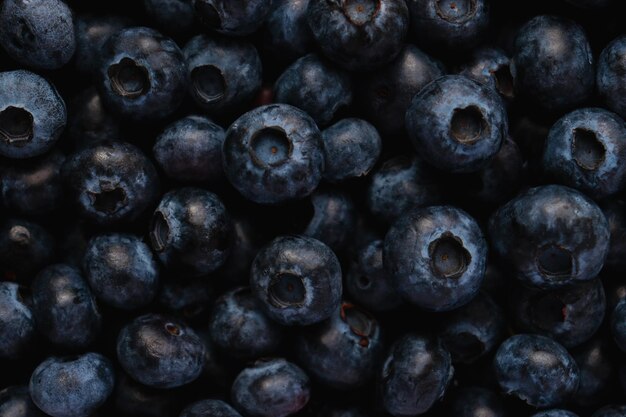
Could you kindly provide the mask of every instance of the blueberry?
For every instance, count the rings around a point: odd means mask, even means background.
[[[611,317],[611,328],[614,339],[618,346],[622,351],[626,352],[626,299],[622,299],[617,305],[614,310]]]
[[[29,305],[30,304],[22,295],[24,289],[17,284],[9,282],[0,281],[0,359],[19,357],[27,349],[34,338],[35,334],[35,324],[33,314]]]
[[[496,303],[486,293],[479,293],[470,303],[450,313],[444,320],[439,335],[451,355],[453,363],[472,363],[494,350],[505,336],[506,324],[504,313]]]
[[[118,222],[129,222],[135,219],[154,203],[159,193],[159,183],[156,169],[148,158],[135,146],[124,142],[111,142],[107,141],[95,144],[68,157],[63,168],[63,179],[80,214],[89,220],[100,224],[107,225]]]
[[[80,92],[70,103],[69,109],[68,134],[72,141],[75,147],[79,149],[88,147],[95,143],[113,139],[118,139],[122,138],[120,121],[111,114],[105,107],[98,90],[92,86]]]
[[[168,177],[176,180],[190,182],[215,182],[223,177],[221,150],[225,135],[224,129],[206,117],[192,115],[181,119],[167,126],[157,138],[153,151],[154,156],[158,164]]]
[[[101,406],[112,393],[114,386],[114,373],[112,363],[105,357],[97,353],[86,353],[81,355],[61,357],[51,357],[45,360],[34,370],[29,383],[29,389],[32,400],[41,410],[53,417],[77,417],[89,415]]]
[[[172,36],[177,37],[184,38],[195,32],[198,28],[195,11],[193,7],[193,0],[143,0],[143,6],[145,11],[148,16],[154,23],[157,28]]]
[[[205,359],[205,346],[195,331],[183,322],[172,317],[155,314],[146,314],[131,321],[120,331],[117,341],[117,358],[122,367],[132,378],[145,385],[156,388],[173,388],[187,384],[198,378],[202,371]]]
[[[592,417],[624,417],[626,414],[626,405],[609,405],[600,409],[593,413]]]
[[[159,293],[158,298],[159,304],[163,307],[170,313],[181,316],[188,321],[194,320],[205,323],[208,318],[215,297],[212,289],[204,278],[189,279],[181,280],[178,279],[164,282]]]
[[[347,118],[339,121],[321,132],[324,143],[325,164],[324,179],[331,182],[340,182],[348,179],[366,176],[374,167],[382,151],[382,141],[377,129],[365,120],[354,118]]]
[[[607,45],[600,55],[598,62],[598,68],[596,77],[598,92],[600,96],[606,104],[609,109],[619,114],[622,118],[626,118],[626,36],[620,36]]]
[[[319,414],[316,414],[316,417],[367,417],[368,415],[358,408],[354,407],[339,407],[325,406]]]
[[[22,282],[30,282],[41,269],[50,263],[56,252],[55,242],[49,232],[38,224],[23,220],[11,218],[0,223],[0,280],[6,280]]]
[[[497,48],[484,47],[476,50],[473,54],[470,62],[463,66],[460,74],[473,79],[478,82],[495,90],[505,99],[512,99],[514,96],[514,83],[510,66],[510,58],[506,55],[504,51]]]
[[[409,23],[409,15],[405,0],[332,0],[328,1],[309,1],[307,16],[308,23],[318,45],[326,56],[341,66],[349,70],[358,71],[372,70],[389,62],[395,58],[402,48],[404,39],[408,31]]]
[[[116,411],[125,415],[134,415],[144,417],[170,417],[174,415],[174,401],[177,397],[173,390],[165,390],[152,388],[139,383],[135,381],[122,372],[116,383],[113,399]]]
[[[578,417],[578,415],[572,412],[566,410],[558,409],[554,409],[545,411],[533,414],[531,417]]]
[[[394,416],[413,416],[425,413],[443,396],[454,372],[449,354],[443,347],[440,341],[426,337],[409,334],[396,341],[391,348],[385,361],[379,376],[378,389],[382,404],[385,411]]]
[[[324,166],[323,144],[320,133],[314,121],[304,112],[294,107],[284,104],[274,104],[260,107],[244,114],[231,125],[227,132],[223,148],[223,163],[226,174],[230,182],[244,197],[257,203],[266,204],[275,204],[305,197],[312,193],[320,182]]]
[[[186,91],[185,64],[183,54],[175,42],[152,29],[143,27],[132,27],[123,29],[110,37],[101,50],[101,61],[99,67],[99,80],[98,84],[102,98],[109,109],[126,118],[139,121],[156,120],[169,116],[176,111],[183,99]]]
[[[261,302],[268,315],[273,319],[284,325],[309,325],[329,318],[339,306],[342,292],[342,279],[340,263],[332,250],[322,243],[312,238],[300,236],[277,237],[258,253],[252,265],[250,279],[252,291]]]
[[[417,207],[422,207],[440,203],[443,198],[443,190],[438,181],[438,174],[422,160],[416,157],[402,156],[394,157],[385,161],[379,169],[372,174],[367,197],[369,210],[379,219],[387,223],[391,223],[406,210]]]
[[[409,211],[400,216],[387,233],[384,244],[383,259],[385,268],[392,277],[392,283],[403,298],[424,309],[434,311],[448,311],[468,303],[478,293],[485,273],[487,252],[487,244],[477,223],[466,212],[451,206],[435,206]]]
[[[0,44],[10,56],[21,64],[30,67],[47,70],[58,69],[67,63],[73,56],[76,46],[73,17],[71,9],[62,0],[5,0],[0,8]]]
[[[211,114],[220,115],[240,110],[250,103],[260,89],[262,81],[262,67],[260,58],[255,46],[245,40],[199,35],[190,40],[185,46],[183,51],[187,67],[187,77],[191,96],[198,105]]]
[[[273,0],[272,7],[266,21],[265,49],[269,51],[273,57],[284,62],[291,62],[300,57],[305,55],[313,49],[314,45],[314,40],[312,32],[307,23],[306,19],[309,0]]]
[[[375,318],[365,311],[350,303],[344,302],[333,314],[330,318],[313,326],[307,327],[300,332],[296,341],[296,350],[299,362],[307,372],[325,385],[333,388],[346,390],[356,388],[365,384],[373,377],[380,364],[384,353],[381,326]]]
[[[43,154],[51,148],[61,135],[66,124],[67,114],[64,101],[53,85],[40,76],[25,70],[15,70],[17,71],[0,72],[0,156],[19,159],[27,158]]]
[[[223,401],[210,399],[208,400],[203,400],[195,402],[187,406],[181,413],[179,417],[240,417],[242,416],[229,405]]]
[[[581,283],[577,285],[553,290],[540,290],[517,286],[511,294],[510,300],[513,317],[521,329],[527,332],[542,334],[552,338],[567,348],[571,348],[582,344],[593,336],[602,323],[605,315],[605,294],[600,280],[596,279],[591,281]]]
[[[159,273],[156,261],[149,247],[137,237],[125,234],[110,233],[94,237],[88,243],[83,261],[83,268],[87,279],[96,297],[105,303],[118,308],[131,310],[146,306],[154,299],[157,293],[159,284]]]
[[[52,152],[41,157],[8,166],[2,173],[0,180],[0,190],[6,207],[11,210],[24,215],[33,216],[43,216],[53,212],[61,206],[63,199],[63,193],[61,177],[61,168],[65,160],[65,156],[58,152]]]
[[[45,417],[45,414],[35,406],[31,399],[28,391],[28,387],[24,386],[11,386],[0,391],[0,416],[5,417]]]
[[[340,69],[336,69],[326,61],[311,53],[297,60],[286,69],[274,84],[274,96],[275,102],[289,104],[299,108],[309,114],[319,126],[326,126],[342,110],[351,105],[352,101],[352,81],[348,73]]]
[[[520,399],[535,407],[552,407],[567,401],[576,393],[579,383],[579,371],[575,361],[563,347],[552,339],[543,336],[523,334],[513,336],[502,343],[494,358],[494,368],[497,381],[503,391]]]
[[[91,290],[78,269],[64,264],[57,264],[48,267],[40,272],[32,284],[33,311],[38,330],[54,344],[63,348],[73,350],[82,350],[93,342],[101,327],[101,317]]]
[[[548,16],[536,16],[519,29],[515,43],[515,50],[511,62],[511,70],[514,80],[516,96],[525,96],[541,108],[550,112],[560,112],[579,105],[589,98],[593,91],[595,70],[592,52],[584,30],[575,22],[562,17]]]
[[[282,328],[267,317],[258,301],[251,292],[249,288],[240,287],[223,294],[216,302],[209,323],[211,338],[220,349],[233,356],[247,358],[254,358],[271,354],[282,344]]]
[[[207,27],[219,33],[234,36],[241,36],[248,35],[256,31],[263,23],[271,10],[272,0],[193,0],[196,14]]]
[[[251,264],[265,239],[259,231],[259,224],[254,219],[240,213],[233,213],[233,243],[230,255],[226,261],[219,270],[219,274],[230,284],[235,285],[249,285],[249,276]]]
[[[618,115],[599,108],[587,108],[573,111],[560,119],[551,129],[546,142],[543,157],[543,165],[547,174],[552,176],[565,185],[576,188],[595,198],[601,198],[618,192],[622,187],[626,178],[626,126],[623,121]]]
[[[406,114],[406,128],[412,143],[419,154],[432,164],[443,170],[462,173],[476,171],[486,166],[499,150],[508,133],[508,119],[503,101],[494,90],[463,76],[452,75],[442,77],[430,83],[415,96]]]
[[[503,402],[497,394],[488,389],[480,387],[465,387],[460,389],[453,394],[449,404],[450,414],[456,417],[503,417],[507,415]]]
[[[608,270],[624,270],[626,267],[626,259],[623,255],[626,251],[626,204],[620,200],[612,199],[603,201],[600,206],[608,222],[610,231],[610,241],[609,248],[604,267]]]
[[[310,385],[308,376],[297,366],[283,359],[263,359],[242,370],[233,383],[231,391],[232,404],[246,416],[265,417],[285,417],[295,413],[306,405],[310,397]]]
[[[395,290],[391,281],[391,277],[384,268],[383,263],[383,240],[374,240],[358,251],[356,258],[353,262],[345,279],[346,291],[350,298],[358,304],[375,311],[383,311],[392,310],[402,304],[402,300]]]
[[[473,47],[481,41],[490,23],[489,2],[485,0],[464,0],[460,1],[448,0],[406,0],[410,13],[412,30],[419,44],[434,50],[441,48],[456,50]]]
[[[313,214],[303,233],[305,235],[316,239],[324,243],[334,250],[337,251],[345,247],[355,228],[355,223],[356,209],[349,195],[339,189],[327,188],[320,188],[313,193],[310,197],[310,203],[313,209]]]
[[[150,241],[152,248],[168,269],[182,269],[193,275],[203,275],[214,271],[224,263],[229,254],[233,239],[232,222],[229,215],[220,199],[215,194],[200,188],[187,187],[173,190],[164,195],[152,217],[150,228]]]
[[[596,204],[578,191],[563,186],[549,185],[532,188],[522,193],[492,214],[489,225],[492,246],[498,256],[514,271],[517,278],[526,284],[543,288],[556,288],[571,284],[590,280],[597,276],[602,267],[608,251],[610,232],[606,219]]]
[[[397,57],[389,64],[375,71],[370,72],[363,75],[363,81],[358,83],[359,104],[363,107],[369,121],[373,123],[383,134],[399,134],[405,131],[405,117],[406,111],[409,107],[414,96],[418,93],[429,83],[444,74],[445,70],[442,64],[413,45],[407,43]]]
[[[122,29],[131,25],[130,19],[121,16],[111,15],[82,14],[77,16],[75,23],[76,49],[74,62],[77,70],[81,73],[91,76],[95,76],[100,66],[101,55],[100,52],[105,44],[111,36]]]
[[[614,362],[614,358],[612,354],[611,346],[603,339],[595,338],[572,351],[572,354],[580,370],[580,384],[573,401],[578,405],[587,407],[599,404],[606,399],[611,390],[615,375]]]

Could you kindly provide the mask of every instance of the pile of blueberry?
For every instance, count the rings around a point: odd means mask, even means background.
[[[626,417],[626,23],[622,0],[0,0],[0,417],[410,417]]]

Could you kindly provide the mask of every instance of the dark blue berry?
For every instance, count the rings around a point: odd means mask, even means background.
[[[256,31],[264,22],[271,9],[272,0],[193,0],[195,10],[197,15],[200,19],[208,28],[220,33],[233,36],[241,36],[248,35]]]
[[[612,347],[604,338],[595,338],[573,350],[572,354],[579,368],[580,374],[580,384],[573,401],[578,405],[585,407],[601,404],[607,399],[613,388],[612,384],[614,380],[616,372],[614,368],[614,359]]]
[[[29,221],[12,218],[0,223],[0,280],[5,280],[23,282],[30,282],[39,271],[51,262],[56,252],[55,241],[48,231],[38,224]]]
[[[0,391],[0,417],[45,417],[47,416],[32,402],[27,386],[10,386]]]
[[[578,417],[578,415],[572,412],[566,410],[558,409],[552,409],[554,410],[549,410],[540,412],[532,415],[531,417]]]
[[[95,76],[100,67],[101,53],[102,48],[111,36],[122,29],[131,25],[130,19],[120,16],[108,15],[84,14],[77,16],[75,24],[76,48],[74,63],[77,70],[82,73],[91,76]]]
[[[204,400],[198,401],[189,405],[181,412],[180,417],[242,417],[239,413],[229,405],[223,401],[217,400],[212,400]]]
[[[157,28],[174,37],[179,38],[184,38],[190,35],[199,29],[193,4],[193,0],[143,0],[143,6],[145,11],[148,16],[154,23]]]
[[[451,399],[449,403],[450,415],[457,417],[504,417],[507,415],[503,400],[495,393],[488,389],[480,387],[464,387],[451,394]]]
[[[23,298],[22,293],[23,289],[17,283],[6,282],[0,281],[0,359],[19,357],[27,349],[34,338],[35,334],[35,324],[33,314],[28,301]]]
[[[485,47],[477,50],[473,53],[471,61],[462,67],[460,74],[473,79],[478,82],[495,90],[505,99],[512,99],[514,96],[514,83],[511,72],[510,65],[510,59],[501,49]]]
[[[348,194],[338,189],[328,188],[320,188],[313,193],[310,197],[310,203],[313,209],[313,215],[304,230],[303,234],[316,239],[324,243],[334,250],[337,251],[343,248],[348,242],[354,230],[356,211],[354,204]]]
[[[626,416],[626,405],[610,405],[602,408],[593,413],[592,417],[622,417]]]
[[[103,141],[122,138],[121,128],[119,119],[115,118],[105,107],[102,101],[100,94],[96,88],[92,86],[81,92],[70,102],[69,110],[68,129],[68,134],[76,148],[81,149]]]
[[[606,104],[608,108],[617,113],[622,117],[626,117],[626,36],[620,36],[607,45],[601,54],[598,61],[597,79],[597,85],[599,94]]]
[[[290,62],[300,57],[305,55],[313,49],[314,45],[314,40],[313,35],[306,21],[306,17],[309,0],[273,0],[272,4],[272,8],[267,18],[266,24],[265,47],[276,59],[285,62]]]
[[[626,299],[622,299],[617,305],[614,310],[611,317],[611,328],[614,339],[618,346],[622,351],[626,352]]]

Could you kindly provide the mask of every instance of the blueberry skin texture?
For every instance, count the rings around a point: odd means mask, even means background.
[[[416,207],[428,206],[440,203],[443,198],[443,190],[439,183],[439,178],[432,168],[419,158],[402,155],[394,157],[384,162],[380,168],[372,174],[367,194],[367,206],[374,216],[385,223],[391,223],[406,210]]]
[[[310,397],[310,384],[308,376],[297,366],[283,359],[276,359],[258,360],[252,365],[242,370],[233,383],[231,391],[232,405],[246,416],[255,417],[285,417],[295,413],[301,409],[307,404]]]
[[[511,294],[510,303],[513,316],[519,328],[526,332],[540,334],[550,337],[567,348],[575,347],[590,339],[596,332],[602,323],[605,315],[606,306],[605,295],[602,284],[599,278],[591,281],[580,283],[574,286],[551,290],[541,290],[517,286]]]
[[[584,30],[577,23],[564,18],[552,16],[536,16],[519,29],[515,43],[514,52],[511,62],[511,71],[514,79],[516,96],[525,96],[546,111],[557,113],[579,105],[590,97],[593,92],[595,81],[595,67],[591,49]]]
[[[363,75],[363,82],[358,83],[359,102],[367,116],[367,120],[372,122],[383,134],[395,135],[405,132],[405,114],[411,103],[413,97],[429,83],[445,74],[445,69],[441,63],[420,50],[414,45],[406,44],[396,58],[389,64],[375,71]]]
[[[207,118],[202,116],[190,115],[167,126],[157,139],[153,149],[154,156],[158,164],[168,177],[179,181],[192,182],[215,182],[223,177],[222,158],[221,154],[225,135],[224,129]]]
[[[464,387],[457,391],[452,397],[450,404],[450,415],[458,417],[505,417],[507,414],[502,399],[495,393],[488,389],[480,387]]]
[[[63,190],[61,176],[61,169],[66,157],[59,152],[52,152],[41,157],[10,165],[5,170],[1,170],[0,185],[0,191],[5,207],[17,213],[28,216],[42,216],[54,211],[61,206],[63,199]]]
[[[56,247],[54,239],[49,232],[38,224],[28,221],[14,218],[10,218],[0,224],[0,277],[18,282],[30,282],[41,269],[49,264],[55,255]]]
[[[174,113],[183,101],[187,87],[185,62],[182,52],[173,40],[152,29],[144,27],[131,27],[123,29],[111,37],[100,50],[101,60],[98,73],[98,87],[107,108],[123,117],[131,120],[143,122],[162,119]]]
[[[99,93],[95,86],[91,86],[74,97],[69,106],[69,115],[67,132],[77,150],[88,147],[96,143],[118,138],[122,138],[121,128],[119,119],[115,117],[106,109]]]
[[[421,336],[409,334],[396,341],[391,348],[385,361],[379,376],[378,389],[380,399],[384,410],[395,417],[413,416],[425,413],[443,396],[454,372],[449,354],[439,340]]]
[[[314,47],[315,42],[313,36],[306,19],[309,0],[273,0],[272,4],[272,8],[266,20],[265,27],[264,49],[268,50],[276,59],[287,62],[291,62],[311,51]]]
[[[209,399],[195,402],[187,406],[181,413],[179,417],[242,417],[239,413],[229,405],[223,401]]]
[[[275,239],[259,251],[252,265],[250,276],[250,285],[253,292],[261,302],[267,314],[274,320],[284,325],[310,325],[329,318],[340,305],[342,290],[342,280],[341,269],[338,259],[329,247],[313,238],[301,236],[283,236]]]
[[[271,9],[272,4],[272,0],[193,0],[194,7],[197,15],[204,24],[210,29],[219,33],[231,36],[243,36],[251,34],[257,30],[263,24]]]
[[[350,299],[363,306],[373,311],[386,311],[394,309],[402,304],[402,300],[395,290],[391,281],[391,277],[384,268],[383,261],[383,240],[374,240],[359,250],[345,278],[345,290]]]
[[[611,386],[615,376],[614,359],[610,341],[603,338],[595,338],[574,350],[572,354],[579,368],[580,374],[580,382],[578,390],[573,400],[576,404],[584,407],[595,406],[604,402],[612,387]]]
[[[489,221],[490,241],[495,252],[514,272],[517,278],[527,285],[545,289],[556,288],[590,280],[596,277],[600,271],[608,252],[610,232],[608,223],[602,212],[594,202],[580,192],[570,188],[558,185],[549,185],[532,188],[523,192],[493,213]]]
[[[87,279],[96,297],[107,304],[120,309],[131,310],[146,306],[155,298],[159,287],[159,274],[157,262],[149,247],[137,237],[131,235],[110,233],[94,237],[88,242],[83,261],[83,268]]]
[[[242,358],[256,358],[266,356],[274,352],[281,344],[283,335],[281,327],[273,321],[264,313],[259,301],[254,296],[248,288],[240,287],[223,294],[216,302],[209,323],[211,338],[219,348],[230,355]]]
[[[185,45],[183,52],[187,66],[186,74],[190,93],[197,105],[212,115],[220,115],[237,111],[244,107],[251,102],[261,87],[263,69],[259,55],[254,45],[245,40],[220,37],[211,37],[207,35],[199,35],[194,37]]]
[[[74,31],[74,23],[71,9],[62,0],[6,0],[0,8],[0,44],[10,56],[22,65],[42,70],[51,70],[60,68],[70,60],[75,52],[76,42]]]
[[[11,386],[0,391],[0,417],[47,417],[44,413],[35,406],[31,399],[28,391],[28,387],[24,386]]]
[[[503,342],[496,353],[494,360],[494,368],[496,379],[502,391],[518,398],[535,407],[553,407],[567,401],[576,393],[579,383],[579,370],[574,360],[566,350],[560,344],[549,338],[537,335],[522,334],[513,336]]]
[[[317,187],[321,179],[324,167],[323,143],[320,132],[313,119],[304,112],[292,106],[284,104],[274,104],[260,107],[244,114],[231,125],[227,131],[222,151],[223,163],[226,175],[233,186],[247,199],[260,204],[277,204],[305,197],[311,194]]]
[[[452,310],[468,303],[479,291],[486,270],[487,244],[477,223],[465,212],[451,206],[433,206],[431,207],[411,210],[400,216],[387,233],[384,241],[383,260],[385,268],[392,277],[392,282],[398,293],[409,302],[424,309],[437,312]]]
[[[608,253],[603,267],[611,271],[619,271],[626,268],[626,259],[623,255],[626,251],[626,203],[620,200],[614,199],[609,199],[602,202],[600,206],[608,222],[610,231],[610,241]]]
[[[430,163],[443,170],[459,173],[475,172],[485,167],[497,153],[508,134],[508,118],[503,101],[495,91],[466,77],[457,75],[450,75],[441,77],[427,85],[416,95],[406,113],[406,130],[416,151]]]
[[[471,61],[462,67],[460,74],[473,79],[478,82],[495,90],[505,99],[514,99],[514,83],[511,72],[510,65],[510,59],[503,50],[496,48],[485,47],[474,51]]]
[[[168,269],[184,271],[193,276],[205,275],[218,269],[226,260],[231,250],[233,238],[233,228],[231,218],[223,204],[217,195],[203,189],[191,187],[187,187],[173,190],[165,194],[153,215],[149,234],[151,246],[161,261]]]
[[[339,182],[354,178],[364,177],[371,171],[378,160],[382,151],[382,140],[376,128],[364,119],[349,118],[343,119],[322,131],[322,138],[324,142],[325,166],[324,179],[330,182]]]
[[[101,57],[100,52],[105,44],[111,36],[122,29],[131,25],[130,19],[121,16],[107,15],[84,14],[76,16],[75,23],[76,49],[74,58],[75,68],[81,73],[87,75],[96,75],[100,65],[100,61]]]
[[[0,358],[5,359],[11,359],[20,356],[29,346],[35,335],[35,324],[33,314],[29,306],[19,293],[19,288],[18,284],[0,281]]]
[[[531,417],[578,417],[578,415],[572,412],[566,410],[556,409],[552,409],[554,410],[549,410],[540,412],[532,415]]]
[[[135,380],[150,387],[162,389],[174,388],[190,383],[200,376],[204,365],[206,348],[202,341],[192,328],[183,322],[172,317],[155,314],[147,314],[130,321],[120,332],[117,341],[117,358],[123,369]]]
[[[432,49],[443,48],[449,50],[458,50],[472,47],[479,43],[488,28],[490,22],[489,3],[485,0],[473,0],[461,2],[456,2],[449,0],[408,0],[407,4],[410,14],[412,30],[419,44]]]
[[[622,118],[626,118],[626,36],[620,36],[608,44],[602,52],[598,60],[598,66],[596,78],[598,92],[600,96],[609,109],[620,115]]]
[[[622,187],[626,178],[626,125],[618,115],[600,108],[587,108],[576,110],[559,119],[551,129],[545,144],[543,156],[543,166],[546,173],[565,185],[581,190],[591,197],[599,199],[618,192]]]
[[[81,215],[90,221],[103,225],[133,221],[156,201],[159,191],[159,179],[155,168],[150,160],[136,147],[128,143],[107,141],[95,144],[68,157],[62,171],[63,178],[66,188]]]
[[[626,415],[626,405],[610,405],[597,410],[591,417],[622,417]]]
[[[326,386],[342,390],[354,389],[365,384],[373,377],[380,364],[384,354],[384,349],[381,326],[375,318],[365,311],[345,301],[333,314],[330,318],[313,326],[307,327],[299,332],[295,344],[298,361],[310,375],[316,378]]]
[[[504,313],[498,305],[485,293],[479,293],[470,303],[450,313],[443,321],[439,336],[451,355],[453,363],[473,363],[495,349],[504,338],[507,324],[504,318]]]
[[[614,339],[618,346],[622,351],[626,352],[626,299],[622,299],[617,305],[614,310],[611,317],[611,328]]]
[[[355,206],[349,195],[340,189],[326,188],[320,188],[313,193],[310,197],[310,202],[313,209],[313,214],[303,233],[305,235],[316,239],[324,243],[335,251],[339,251],[346,246],[354,231],[355,226],[356,210]]]
[[[112,393],[114,386],[114,371],[111,361],[98,353],[86,353],[81,355],[69,357],[51,357],[42,362],[34,371],[30,380],[29,389],[32,400],[41,410],[53,417],[77,417],[90,415],[102,405]]]
[[[146,13],[158,29],[174,37],[179,37],[183,38],[192,34],[198,27],[195,11],[193,7],[193,0],[143,0],[143,6]]]
[[[58,264],[47,267],[40,272],[32,284],[33,311],[38,330],[54,344],[70,350],[82,350],[91,344],[100,331],[102,319],[97,307],[96,302],[88,285],[77,268],[62,264]]]
[[[299,108],[311,116],[319,126],[325,126],[329,124],[338,111],[351,105],[353,93],[352,79],[348,73],[333,66],[327,61],[312,53],[298,59],[283,72],[274,85],[274,100],[278,103],[285,103]]]
[[[0,156],[16,159],[23,159],[40,155],[51,149],[62,133],[67,121],[67,113],[65,103],[53,85],[37,74],[24,70],[0,72]]]
[[[310,1],[307,10],[307,19],[309,26],[318,45],[326,56],[343,68],[353,71],[365,71],[377,68],[393,60],[398,54],[402,48],[404,39],[408,31],[409,23],[409,14],[405,1],[399,0],[376,0],[364,3],[355,3],[336,0],[329,1]]]

